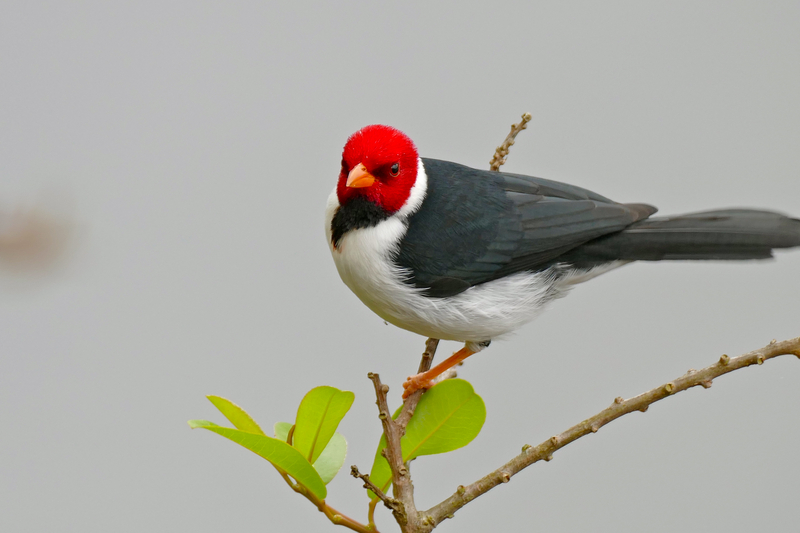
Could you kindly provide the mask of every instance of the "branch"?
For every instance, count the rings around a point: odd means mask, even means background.
[[[382,423],[387,442],[387,446],[383,452],[392,472],[393,495],[397,501],[397,507],[393,508],[393,514],[398,523],[404,531],[409,528],[414,532],[418,513],[414,505],[413,492],[413,487],[408,469],[404,463],[402,455],[401,440],[404,430],[391,417],[386,396],[389,390],[388,386],[381,383],[379,375],[374,373],[369,373],[368,378],[373,381],[379,410],[379,417]]]
[[[373,381],[379,410],[379,416],[386,436],[387,446],[383,452],[392,472],[392,483],[394,499],[389,498],[385,495],[381,496],[380,490],[371,489],[386,505],[392,509],[395,518],[403,531],[421,531],[420,516],[415,506],[413,490],[410,473],[403,460],[401,440],[405,433],[405,429],[424,391],[420,390],[409,396],[404,402],[403,408],[396,421],[391,418],[387,397],[389,387],[381,382],[378,374],[369,373],[368,378]],[[422,356],[419,368],[419,372],[427,371],[431,366],[439,341],[430,337],[426,342],[426,349]],[[375,509],[371,503],[370,514]]]
[[[456,511],[471,501],[499,485],[507,482],[521,470],[541,460],[550,461],[554,452],[584,436],[598,431],[601,427],[626,414],[636,411],[645,412],[651,404],[695,386],[710,387],[713,379],[733,371],[756,364],[761,365],[766,360],[783,355],[792,354],[800,358],[800,337],[782,342],[774,341],[762,348],[737,357],[721,356],[719,361],[699,371],[691,370],[684,375],[670,382],[628,400],[618,397],[609,407],[592,417],[551,438],[535,447],[525,446],[522,453],[491,473],[468,486],[459,486],[455,494],[428,510],[420,513],[423,517],[422,522],[431,526],[423,531],[430,531],[446,518],[451,518]]]
[[[530,113],[523,113],[520,124],[512,124],[510,132],[502,144],[497,149],[490,163],[490,170],[495,171],[499,171],[500,167],[504,164],[508,155],[510,147],[514,144],[516,136],[523,130],[527,128],[527,124],[531,119],[532,117]]]
[[[420,390],[410,395],[404,402],[403,409],[395,422],[402,428],[403,434],[408,423],[413,415],[415,409],[424,391]],[[439,343],[439,339],[429,338],[426,342],[426,349],[422,355],[417,374],[425,372],[430,369]]]
[[[373,483],[368,474],[361,474],[356,465],[351,465],[351,475],[356,478],[360,479],[365,482],[363,488],[370,490],[383,502],[385,506],[391,510],[400,512],[402,508],[398,502],[384,493],[378,486]]]

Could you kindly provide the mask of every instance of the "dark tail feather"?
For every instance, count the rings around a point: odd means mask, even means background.
[[[617,260],[642,260],[647,261],[670,260],[741,260],[770,258],[774,249],[800,246],[800,221],[774,212],[746,209],[728,209],[695,213],[671,217],[657,217],[636,222],[621,232],[593,240],[570,252],[570,261],[579,266],[590,266]]]

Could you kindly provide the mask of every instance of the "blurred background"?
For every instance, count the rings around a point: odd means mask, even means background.
[[[265,461],[214,434],[188,429],[188,418],[224,419],[203,396],[220,394],[245,407],[265,428],[292,419],[304,392],[321,383],[356,392],[356,402],[339,429],[350,441],[346,466],[329,487],[328,503],[356,519],[366,519],[367,499],[360,482],[347,475],[350,463],[369,471],[380,431],[367,371],[379,372],[397,406],[402,380],[416,369],[425,339],[382,323],[339,280],[323,237],[323,209],[338,174],[341,150],[348,135],[368,123],[388,123],[409,133],[423,155],[487,169],[495,148],[524,111],[534,115],[502,169],[574,183],[619,201],[654,203],[663,215],[730,206],[764,207],[800,216],[800,7],[797,2],[315,2],[36,2],[5,0],[0,7],[0,530],[12,532],[335,531],[325,518],[289,489]],[[800,335],[800,250],[763,263],[634,264],[580,286],[537,321],[470,360],[459,371],[486,401],[488,416],[483,432],[470,446],[448,455],[421,458],[413,464],[418,507],[427,508],[510,459],[525,443],[536,444],[607,407],[616,396],[630,397],[715,360]],[[480,532],[494,529],[556,531],[793,531],[797,528],[800,469],[800,363],[785,357],[718,379],[710,390],[692,390],[606,426],[469,505],[436,531]],[[383,532],[398,530],[388,511],[380,508],[377,522]],[[441,343],[440,359],[459,345]]]

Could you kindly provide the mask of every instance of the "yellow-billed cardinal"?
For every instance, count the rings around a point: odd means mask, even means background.
[[[760,259],[772,257],[772,249],[800,246],[800,221],[773,212],[747,209],[717,210],[664,218],[649,218],[657,209],[646,204],[620,204],[579,187],[529,176],[478,170],[454,163],[420,157],[411,139],[399,130],[383,125],[370,125],[351,135],[344,147],[338,183],[328,200],[326,212],[326,233],[336,267],[343,281],[368,307],[386,321],[426,337],[466,342],[464,348],[429,371],[412,377],[404,383],[404,397],[421,388],[428,388],[437,375],[487,346],[491,340],[516,329],[537,316],[547,302],[564,295],[574,285],[632,261]]]

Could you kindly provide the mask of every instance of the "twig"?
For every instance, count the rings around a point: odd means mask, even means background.
[[[408,397],[404,402],[402,411],[395,422],[402,428],[402,434],[405,434],[405,429],[412,416],[424,390],[419,390]],[[423,373],[430,369],[439,343],[439,339],[429,338],[426,342],[426,348],[422,356],[419,367],[418,373]]]
[[[415,506],[412,481],[409,470],[403,460],[401,440],[405,433],[405,429],[423,392],[422,390],[418,391],[411,395],[405,400],[402,410],[396,421],[391,418],[387,397],[389,387],[381,382],[378,374],[369,373],[368,378],[373,381],[379,410],[379,417],[382,423],[387,443],[384,453],[392,473],[392,484],[394,498],[391,505],[387,504],[391,509],[395,518],[403,531],[421,531],[420,527],[424,527],[419,520],[419,514]],[[430,337],[426,342],[426,349],[422,356],[419,368],[419,372],[427,371],[431,366],[439,341]],[[375,494],[380,498],[379,493],[372,489]],[[370,512],[375,510],[371,503]],[[388,497],[383,503],[387,503]]]
[[[456,492],[447,499],[428,510],[420,513],[422,523],[429,527],[419,530],[429,532],[444,519],[452,517],[455,512],[465,505],[498,485],[509,481],[511,477],[523,469],[541,460],[550,461],[554,452],[584,436],[597,431],[606,424],[626,414],[636,411],[644,412],[653,403],[695,386],[710,387],[713,379],[738,369],[757,364],[778,356],[792,354],[800,358],[800,337],[782,342],[773,341],[765,347],[737,357],[721,356],[718,362],[698,371],[692,371],[670,382],[627,400],[620,398],[615,399],[611,406],[592,417],[551,438],[535,447],[525,446],[522,453],[491,473],[468,486],[460,486]]]
[[[398,523],[404,531],[408,528],[415,532],[418,513],[414,505],[413,492],[413,487],[408,469],[404,463],[402,455],[401,440],[403,431],[391,417],[387,399],[389,387],[381,383],[379,375],[374,373],[369,373],[368,378],[373,381],[379,410],[379,417],[382,423],[387,442],[384,454],[390,467],[392,474],[393,495],[398,502],[397,508],[393,509],[393,514]]]
[[[351,475],[356,478],[361,479],[364,483],[364,488],[372,491],[384,504],[388,509],[395,511],[400,511],[399,502],[388,496],[376,485],[371,480],[367,474],[361,474],[356,465],[351,465]]]
[[[423,353],[418,370],[418,374],[424,372],[430,369],[439,343],[439,339],[431,338],[426,339],[426,349]]]
[[[497,148],[493,157],[490,163],[490,170],[495,171],[499,171],[500,167],[504,164],[508,155],[510,147],[514,144],[515,138],[522,130],[526,129],[528,123],[532,117],[530,113],[523,113],[520,124],[512,124],[510,132],[502,144]]]

